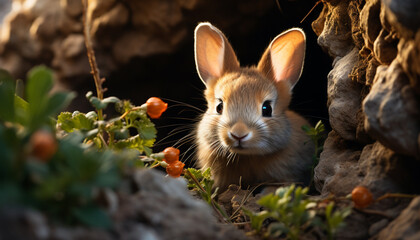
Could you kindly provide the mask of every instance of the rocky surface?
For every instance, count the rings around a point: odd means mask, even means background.
[[[401,213],[398,217],[378,234],[374,239],[420,239],[419,225],[420,227],[420,197],[416,197],[418,198],[413,199],[409,206],[403,211]]]
[[[2,209],[0,213],[0,236],[4,239],[58,239],[62,240],[71,239],[154,239],[209,239],[247,239],[243,233],[229,225],[224,225],[217,222],[209,205],[193,198],[187,190],[186,183],[181,179],[176,179],[169,177],[164,177],[162,173],[150,169],[136,171],[132,178],[134,193],[130,194],[119,193],[117,198],[112,201],[114,207],[108,207],[114,222],[112,229],[108,231],[97,229],[89,229],[81,227],[66,227],[51,223],[41,212],[19,208]]]
[[[338,1],[326,0],[320,17],[312,23],[313,30],[318,36],[318,42],[333,59],[333,68],[328,76],[328,103],[331,126],[333,130],[328,136],[318,165],[315,170],[315,185],[324,197],[332,194],[345,197],[356,185],[363,185],[370,188],[375,198],[389,192],[412,193],[420,193],[418,172],[420,168],[420,95],[419,86],[420,78],[419,63],[420,29],[418,13],[420,4],[415,1],[370,0],[364,1]],[[374,218],[366,214],[357,214],[360,236],[352,234],[353,228],[349,227],[338,235],[343,238],[362,239],[373,237],[380,239],[400,239],[419,236],[418,220],[407,213],[415,210],[418,198],[397,218],[400,212],[406,206],[407,202],[382,201],[374,205],[373,208],[387,213],[388,219]],[[406,228],[393,233],[401,224],[408,224]],[[355,223],[349,218],[350,224]]]
[[[257,4],[250,4],[246,2],[234,3],[210,3],[206,1],[194,0],[158,1],[148,0],[142,1],[90,0],[87,12],[87,16],[99,66],[104,76],[129,63],[134,58],[141,58],[176,52],[184,42],[192,36],[192,30],[198,22],[208,18],[209,14],[221,4],[225,5],[224,9],[237,9],[240,14],[219,21],[218,25],[225,29],[234,28],[244,32],[254,31],[255,26],[250,19],[261,16],[273,6],[273,1],[262,1]],[[12,11],[6,16],[1,27],[2,31],[0,41],[0,66],[11,72],[14,76],[23,78],[28,69],[34,65],[42,63],[54,68],[62,82],[75,88],[88,76],[90,71],[83,40],[82,26],[82,16],[83,6],[81,0],[45,0],[25,1],[15,0]],[[4,1],[0,17],[5,16],[11,1]],[[235,28],[240,24],[248,24],[246,28]],[[219,11],[221,19],[226,14]]]

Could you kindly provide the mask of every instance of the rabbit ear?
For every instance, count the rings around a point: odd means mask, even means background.
[[[306,38],[304,32],[298,28],[292,28],[277,36],[271,43],[263,55],[258,65],[258,69],[263,73],[277,82],[284,81],[288,82],[290,89],[297,83],[301,74],[303,67],[305,52],[305,48]]]
[[[222,32],[218,29],[209,23],[200,23],[195,30],[195,60],[198,73],[202,81],[207,84],[209,80],[220,77],[225,73],[239,69],[239,63],[235,54],[231,46]]]

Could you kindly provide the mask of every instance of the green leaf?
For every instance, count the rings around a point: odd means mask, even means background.
[[[156,134],[157,132],[154,126],[152,125],[146,125],[141,127],[139,131],[140,135],[143,140],[147,140],[154,139],[156,138]]]
[[[261,231],[264,220],[270,217],[270,213],[267,211],[263,211],[256,213],[254,213],[244,208],[242,209],[245,214],[250,217],[251,225],[251,227],[259,232]]]
[[[99,99],[99,98],[89,95],[87,95],[88,99],[95,108],[95,109],[99,110],[107,108],[108,104],[111,103],[119,103],[121,100],[116,97],[111,96],[111,97],[106,98],[102,100]]]
[[[72,132],[72,131],[74,127],[74,123],[72,120],[72,114],[69,112],[61,112],[59,116],[57,118],[57,122],[62,130],[66,131],[67,132]]]
[[[269,225],[268,230],[269,236],[273,238],[277,238],[279,237],[283,234],[287,234],[290,232],[289,228],[286,227],[284,223],[278,222],[274,222]]]
[[[15,95],[15,100],[14,104],[15,110],[15,121],[25,126],[27,125],[28,118],[29,114],[29,106],[27,102],[19,96]]]
[[[73,99],[75,95],[71,93],[57,93],[51,96],[47,95],[53,86],[52,73],[50,70],[43,66],[39,66],[32,69],[28,74],[28,82],[26,90],[26,93],[29,106],[29,126],[32,131],[36,129],[48,121],[50,116],[57,113],[69,103]]]
[[[93,129],[94,129],[94,120],[90,118],[87,118],[85,114],[81,113],[77,113],[63,112],[58,116],[57,122],[62,130],[66,131],[67,132],[72,132],[75,130],[89,131]]]
[[[28,79],[26,91],[26,95],[29,103],[31,107],[31,112],[37,112],[41,109],[45,108],[46,98],[53,85],[52,73],[49,69],[44,66],[39,66],[33,68],[28,74]]]
[[[15,117],[14,105],[15,83],[11,76],[4,70],[0,69],[0,120],[7,121],[14,121]]]
[[[276,209],[278,201],[279,201],[279,197],[270,193],[260,198],[257,202],[260,205],[265,207],[269,209]]]
[[[148,156],[150,156],[152,153],[152,149],[146,146],[143,147],[144,153]]]
[[[0,125],[0,180],[10,180],[15,173],[15,171],[21,171],[21,168],[12,168],[16,158],[21,152],[21,140],[18,138],[16,129],[12,128],[8,128],[1,124]]]
[[[104,228],[107,229],[111,227],[112,223],[110,217],[105,212],[105,211],[98,207],[94,206],[88,206],[79,208],[73,210],[73,214],[79,221],[92,227]]]
[[[114,96],[109,96],[111,97],[104,98],[102,101],[102,103],[106,104],[106,105],[110,103],[119,103],[121,100],[118,98]]]

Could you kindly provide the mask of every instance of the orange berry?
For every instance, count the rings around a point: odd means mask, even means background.
[[[167,103],[163,102],[160,98],[155,97],[151,97],[146,101],[147,109],[147,114],[151,117],[149,118],[155,119],[159,118],[164,111],[166,111],[167,107]]]
[[[172,147],[168,147],[163,151],[164,155],[165,156],[163,160],[169,164],[173,163],[179,160],[179,156],[180,152],[178,149]]]
[[[175,161],[177,162],[172,163],[167,166],[166,171],[168,174],[170,176],[175,178],[180,177],[181,173],[182,174],[185,164],[180,161]]]
[[[30,139],[30,143],[32,148],[31,153],[34,156],[43,162],[47,162],[56,152],[58,147],[56,140],[52,134],[46,131],[40,130],[34,133],[33,133]]]
[[[367,187],[360,186],[358,186],[353,189],[351,194],[353,202],[356,208],[365,208],[370,205],[373,201],[373,196],[369,189],[365,188]]]

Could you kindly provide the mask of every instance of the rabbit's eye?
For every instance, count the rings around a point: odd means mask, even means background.
[[[219,101],[220,101],[218,105],[216,106],[216,110],[218,114],[222,114],[223,110],[223,103],[220,99]]]
[[[262,116],[265,117],[271,117],[272,115],[272,108],[270,103],[271,103],[270,101],[266,101],[263,103],[262,110]]]

